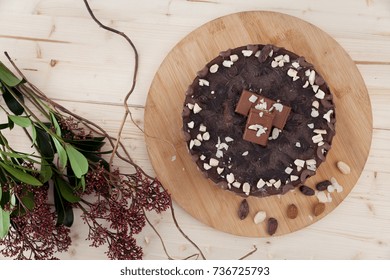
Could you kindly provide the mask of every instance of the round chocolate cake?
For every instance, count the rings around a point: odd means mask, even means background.
[[[270,45],[250,45],[222,52],[202,69],[187,90],[182,116],[184,136],[193,159],[205,176],[223,188],[244,196],[266,196],[284,193],[304,183],[306,179],[315,174],[318,167],[325,160],[335,134],[335,109],[331,93],[325,81],[309,62],[301,57],[285,49]]]

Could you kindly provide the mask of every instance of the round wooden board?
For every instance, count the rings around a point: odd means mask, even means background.
[[[349,56],[335,40],[318,28],[300,19],[280,13],[260,11],[252,11],[233,14],[216,19],[196,29],[176,45],[167,56],[158,70],[151,85],[145,109],[145,123],[146,141],[150,159],[159,179],[169,191],[176,202],[195,218],[216,229],[236,235],[247,236],[268,236],[266,232],[266,222],[256,225],[253,221],[254,215],[261,210],[266,211],[268,217],[273,217],[278,220],[279,226],[275,235],[281,235],[301,229],[324,217],[339,205],[356,184],[366,162],[372,138],[372,117],[370,101],[364,82],[356,66]],[[308,197],[296,190],[285,195],[262,198],[249,197],[250,214],[244,221],[238,218],[237,211],[242,198],[217,187],[197,170],[196,164],[192,161],[182,136],[182,120],[181,116],[186,89],[200,69],[223,50],[256,43],[271,44],[283,47],[305,57],[314,64],[317,70],[325,79],[334,95],[337,119],[336,128],[337,132],[326,162],[321,165],[316,175],[307,181],[307,185],[314,187],[317,182],[335,177],[344,188],[343,192],[331,194],[333,201],[326,204],[326,211],[316,218],[311,210],[318,200],[316,196]],[[286,217],[287,206],[293,202],[299,209],[299,216],[293,220]],[[352,172],[348,175],[342,175],[335,165],[340,159],[350,165]]]

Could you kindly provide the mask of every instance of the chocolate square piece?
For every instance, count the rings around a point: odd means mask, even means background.
[[[264,111],[260,111],[256,109],[251,109],[248,117],[244,132],[243,139],[263,146],[267,146],[268,138],[270,134],[275,114]]]
[[[245,116],[247,116],[250,109],[256,104],[259,99],[259,95],[246,90],[242,90],[244,91],[242,92],[239,100],[236,106],[235,112]]]
[[[288,117],[291,111],[291,108],[278,102],[277,102],[272,105],[273,109],[272,110],[275,114],[275,116],[273,122],[273,126],[281,130],[283,129],[286,123]]]

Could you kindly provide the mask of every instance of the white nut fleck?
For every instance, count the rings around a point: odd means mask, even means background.
[[[298,62],[293,62],[292,65],[294,68],[299,68],[300,66]]]
[[[190,150],[191,149],[192,149],[194,145],[194,141],[192,138],[189,145]]]
[[[279,180],[274,183],[274,187],[277,189],[279,189],[281,185],[281,180]]]
[[[212,158],[210,158],[209,163],[210,166],[214,167],[218,166],[219,162],[219,160]]]
[[[311,116],[315,118],[319,116],[319,114],[318,110],[317,110],[313,108],[312,109]]]
[[[293,81],[296,81],[301,78],[299,76],[295,76],[294,78],[293,76]]]
[[[315,96],[316,98],[320,99],[324,99],[325,95],[325,92],[320,89],[319,89]]]
[[[230,59],[233,63],[234,62],[238,61],[239,58],[238,55],[234,54],[232,55],[230,55]]]
[[[296,142],[295,146],[299,148],[301,147],[301,143],[300,142]]]
[[[206,171],[207,170],[211,169],[211,166],[209,164],[205,163],[204,162],[203,167]]]
[[[232,184],[235,188],[240,188],[241,184],[240,182],[236,181]]]
[[[197,139],[192,140],[194,141],[194,145],[197,146],[201,146],[201,142]]]
[[[225,137],[225,141],[228,143],[234,141],[234,139],[228,136],[229,137]]]
[[[273,109],[274,107],[276,111],[281,112],[282,112],[283,108],[283,105],[280,103],[274,103],[273,105]]]
[[[242,50],[242,54],[246,57],[250,57],[253,53],[253,51],[251,50]]]
[[[194,114],[195,114],[199,113],[202,109],[196,102],[193,108],[193,110]]]
[[[317,109],[319,109],[319,103],[316,99],[314,102],[313,100],[312,107],[313,107]]]
[[[273,128],[272,133],[272,139],[276,140],[278,138],[281,131],[282,130],[280,130],[277,128]]]
[[[324,129],[314,129],[313,132],[317,134],[327,134],[327,131]]]
[[[202,137],[204,139],[202,140],[208,141],[210,139],[210,135],[209,132],[205,132]]]
[[[307,80],[303,86],[303,88],[307,88],[309,86],[309,82]]]
[[[278,67],[278,62],[273,60],[271,63],[271,67],[274,68]]]
[[[317,93],[317,92],[319,88],[319,86],[317,85],[312,85],[312,88],[315,93]]]
[[[274,60],[274,61],[278,62],[282,60],[283,59],[283,55],[279,55],[275,57]]]
[[[333,114],[333,110],[332,109],[330,110],[326,113],[324,114],[323,118],[327,120],[329,123],[330,121],[330,115]]]
[[[309,123],[308,126],[311,130],[312,129],[314,128],[314,123]]]
[[[188,123],[187,126],[192,129],[194,128],[194,121],[192,121]]]
[[[218,167],[217,169],[217,173],[220,175],[224,170],[224,168]]]
[[[285,66],[284,65],[284,61],[282,60],[278,62],[278,66],[281,67]]]
[[[293,181],[291,182],[296,181],[300,178],[298,176],[294,175],[290,175],[290,181]]]
[[[306,160],[306,164],[307,166],[312,165],[316,165],[316,160],[314,159],[308,159],[310,160]]]
[[[261,52],[260,50],[256,52],[255,57],[259,58],[258,57],[260,56]]]
[[[193,110],[194,106],[194,104],[188,103],[187,106],[190,110]]]
[[[222,64],[223,64],[224,67],[230,68],[234,63],[233,61],[229,60],[224,60]]]
[[[246,156],[250,153],[247,151],[246,151],[242,153],[242,156]]]
[[[293,169],[291,167],[286,167],[285,172],[285,173],[290,175],[292,173]]]
[[[243,184],[243,192],[247,195],[249,195],[250,191],[250,184],[246,182]]]
[[[199,141],[203,141],[202,135],[200,133],[199,135],[198,133],[197,138]]]
[[[252,94],[249,98],[249,100],[251,103],[255,103],[257,101],[258,97],[257,96],[253,94],[253,96]]]
[[[265,182],[263,179],[259,179],[258,183],[257,184],[257,188],[259,188],[259,189],[265,186],[266,183]]]
[[[314,70],[313,69],[310,73],[308,80],[309,80],[310,85],[314,85],[315,79],[315,74],[316,74]]]
[[[333,176],[330,180],[333,186],[338,193],[339,193],[343,191],[343,187],[340,185],[334,177]]]
[[[227,174],[226,178],[228,182],[229,183],[233,183],[235,180],[234,174],[232,173],[228,173],[230,174]]]
[[[313,143],[314,143],[316,144],[322,142],[320,141],[324,141],[323,140],[322,134],[317,134],[313,136],[312,139]]]
[[[337,166],[341,173],[346,174],[346,175],[351,173],[351,169],[349,165],[342,161],[338,161],[337,164]]]
[[[205,155],[201,155],[200,158],[202,161],[206,159],[206,156]]]
[[[209,86],[209,81],[208,81],[204,79],[199,79],[199,85],[202,86]]]
[[[292,68],[290,68],[287,72],[287,74],[288,76],[293,78],[293,77],[297,76],[297,72],[298,74],[297,70],[296,70]]]
[[[259,211],[259,213],[258,211],[254,217],[254,223],[257,224],[261,223],[262,222],[266,219],[266,212],[264,211]]]
[[[288,54],[287,54],[283,56],[283,60],[288,63],[290,62],[290,58]]]
[[[209,68],[210,73],[216,73],[218,71],[219,67],[219,65],[217,64],[213,64],[210,68],[210,70]]]
[[[305,161],[301,159],[296,159],[294,162],[295,165],[299,167],[302,167],[303,168],[305,164]]]
[[[205,125],[203,124],[202,123],[199,127],[199,131],[202,132],[206,132],[207,129]]]

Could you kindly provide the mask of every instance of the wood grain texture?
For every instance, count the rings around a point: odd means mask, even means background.
[[[253,218],[257,211],[266,211],[268,217],[274,217],[280,222],[276,235],[286,234],[303,228],[315,222],[331,212],[345,198],[355,185],[362,171],[368,155],[372,134],[372,118],[370,100],[363,80],[355,64],[339,44],[327,34],[313,25],[294,17],[279,13],[257,11],[237,13],[213,20],[192,32],[175,46],[160,66],[151,85],[145,111],[145,122],[146,140],[150,158],[159,179],[172,194],[175,201],[189,213],[202,222],[219,230],[236,235],[249,236],[267,236],[265,222],[259,225],[253,224]],[[333,202],[327,203],[325,213],[317,217],[313,216],[313,207],[318,201],[316,197],[307,197],[296,190],[282,196],[275,196],[264,198],[249,198],[250,216],[242,222],[238,217],[237,210],[242,198],[216,187],[213,183],[202,176],[191,159],[181,135],[181,113],[186,89],[195,77],[195,73],[223,50],[253,43],[272,44],[284,47],[302,56],[314,64],[316,68],[326,80],[335,98],[337,122],[337,131],[332,148],[327,157],[327,161],[321,165],[316,175],[307,181],[308,185],[314,187],[317,182],[335,177],[344,188],[344,192],[332,194]],[[292,203],[298,205],[300,215],[293,220],[286,218],[287,206]],[[335,163],[340,160],[347,162],[352,168],[351,174],[342,176]]]
[[[224,233],[200,222],[174,203],[177,220],[185,233],[195,241],[209,259],[236,259],[246,254],[255,246],[259,249],[248,259],[390,259],[390,136],[390,0],[373,0],[368,5],[366,0],[334,0],[322,1],[300,0],[291,1],[281,0],[218,0],[202,3],[183,0],[119,0],[113,1],[89,0],[99,20],[123,31],[133,39],[140,52],[140,66],[137,87],[129,102],[129,106],[140,125],[143,126],[144,107],[151,82],[162,61],[173,47],[185,36],[203,24],[222,16],[241,11],[256,10],[266,10],[284,13],[303,19],[326,31],[341,45],[356,63],[368,89],[372,107],[374,132],[369,156],[363,172],[353,190],[331,214],[302,230],[274,238],[248,238]],[[124,113],[122,102],[131,82],[133,61],[130,49],[121,39],[97,27],[88,15],[81,0],[0,0],[0,60],[7,62],[2,51],[8,51],[29,78],[48,95],[68,108],[104,126],[111,135],[116,136]],[[170,213],[150,214],[149,218],[161,235],[170,254],[176,258],[184,258],[196,252],[176,229]],[[73,242],[69,251],[57,256],[63,259],[105,259],[106,248],[91,248],[87,240],[88,228],[77,217],[71,232]],[[153,171],[146,149],[144,135],[129,121],[124,128],[124,140],[134,159],[152,175]],[[144,248],[144,259],[167,259],[158,237],[148,225],[137,237],[138,243]],[[24,134],[14,133],[13,138],[21,148],[29,142],[23,140]],[[51,43],[44,40],[68,41],[68,44]],[[57,60],[55,67],[51,66],[51,60]],[[36,38],[37,40],[24,40],[17,38]]]

